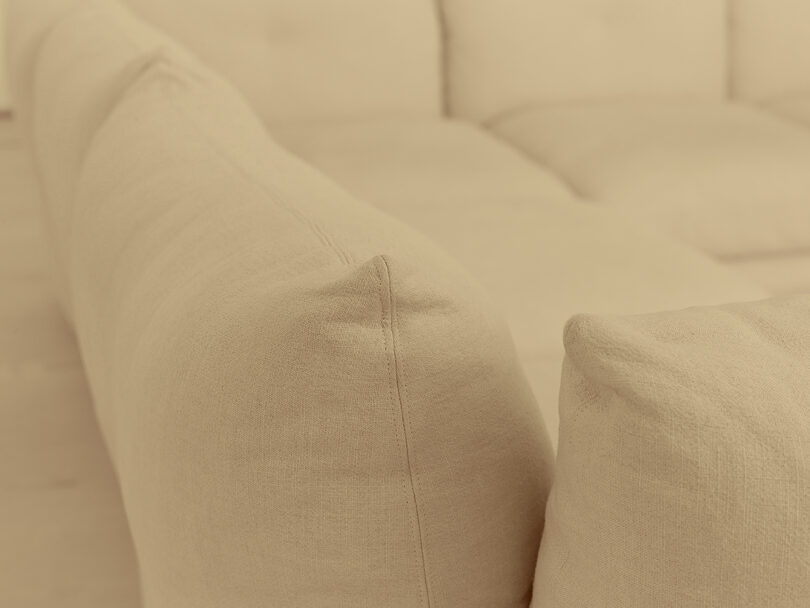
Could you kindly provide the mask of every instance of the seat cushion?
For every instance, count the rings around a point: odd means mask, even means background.
[[[810,92],[810,4],[802,0],[731,0],[730,5],[731,17],[733,26],[730,30],[730,44],[731,82],[733,95],[741,99],[763,101],[798,92]]]
[[[562,354],[561,333],[566,319],[578,311],[644,312],[700,304],[762,298],[767,292],[687,247],[651,233],[647,228],[571,198],[536,165],[495,138],[469,126],[440,121],[422,124],[370,122],[366,123],[303,126],[273,131],[273,135],[304,159],[323,170],[354,193],[424,232],[467,267],[486,287],[508,319],[522,361],[554,440],[558,426],[557,395]]]
[[[578,608],[584,606],[706,606],[790,608],[805,605],[810,592],[810,512],[807,507],[810,467],[810,296],[797,297],[621,318],[585,315],[573,319],[564,334],[567,354],[561,385],[561,430],[557,475],[547,511],[547,523],[539,555],[532,608]]]
[[[139,608],[141,604],[134,552],[118,486],[92,411],[92,405],[75,338],[59,310],[49,279],[48,257],[36,209],[39,203],[35,175],[15,125],[0,119],[0,250],[4,251],[0,264],[0,447],[0,606],[86,608]]]
[[[523,159],[511,149],[477,126],[464,121],[425,119],[407,120],[365,119],[361,120],[276,126],[270,129],[271,136],[330,175],[336,176],[357,195],[373,201],[376,206],[397,214],[403,207],[472,206],[497,199],[566,201],[575,199],[573,193],[565,182],[551,172]]]
[[[720,98],[726,92],[726,3],[721,0],[683,0],[679,2],[652,2],[644,0],[501,0],[494,2],[460,0],[441,0],[445,20],[448,94],[450,114],[479,121],[536,102],[548,103],[619,98],[676,97]]]
[[[753,108],[733,104],[619,103],[532,107],[494,122],[492,130],[568,180],[577,192],[596,203],[609,205],[716,256],[734,256],[791,251],[810,247],[810,205],[806,204],[810,185],[810,132],[775,116]]]
[[[507,327],[471,276],[422,236],[359,201],[270,141],[262,124],[230,86],[168,43],[155,53],[149,35],[143,44],[133,28],[119,26],[128,16],[113,7],[92,10],[106,36],[87,35],[85,10],[63,21],[43,48],[38,65],[45,66],[74,47],[95,49],[102,39],[113,47],[106,54],[122,58],[119,75],[96,63],[47,75],[72,83],[52,90],[84,91],[88,107],[109,89],[96,84],[126,74],[130,81],[90,140],[70,212],[66,264],[75,326],[101,426],[115,463],[139,560],[145,604],[148,608],[296,606],[526,606],[542,524],[543,498],[550,483],[551,450],[539,410],[519,365]],[[70,118],[73,106],[56,96],[34,107],[34,132],[40,116]]]
[[[223,2],[219,0],[125,0],[138,14],[181,42],[237,87],[265,121],[273,122],[377,115],[438,115],[442,108],[439,25],[433,0],[390,0],[382,4],[377,0],[288,0],[284,1],[246,0]]]

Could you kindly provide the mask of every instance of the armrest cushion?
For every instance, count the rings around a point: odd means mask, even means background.
[[[557,478],[548,503],[546,528],[539,555],[533,606],[561,608],[587,606],[800,606],[810,594],[810,320],[810,297],[798,297],[629,317],[578,316],[568,323],[565,338],[566,352],[560,401],[561,423]]]
[[[68,55],[95,57],[97,62],[38,72],[38,88],[53,92],[34,103],[34,141],[41,168],[64,174],[76,192],[49,200],[48,213],[57,230],[74,322],[100,422],[118,474],[136,548],[147,608],[305,606],[526,606],[550,477],[550,447],[539,411],[519,367],[508,331],[485,297],[465,273],[425,239],[354,199],[270,140],[257,119],[231,88],[167,41],[156,46],[113,7],[63,20],[42,49],[39,66],[55,66]],[[84,129],[61,131],[73,111],[104,107]],[[71,91],[70,104],[61,104],[60,91]]]

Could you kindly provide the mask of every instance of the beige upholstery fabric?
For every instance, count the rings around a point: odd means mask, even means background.
[[[683,0],[676,2],[641,0],[506,0],[492,1],[442,0],[447,34],[447,74],[450,114],[480,121],[534,102],[548,103],[638,97],[721,98],[726,88],[726,3],[721,0]]]
[[[767,108],[788,119],[796,121],[806,128],[810,128],[810,87],[805,93],[781,97],[768,103]]]
[[[397,214],[405,207],[474,206],[502,200],[507,207],[512,200],[532,200],[576,203],[572,191],[559,177],[526,159],[479,127],[465,121],[425,119],[400,120],[366,119],[362,120],[273,126],[270,130],[273,137],[319,169],[336,178],[358,195],[388,212]]]
[[[766,100],[801,91],[810,92],[810,5],[804,0],[731,0],[730,6],[731,14],[730,43],[731,55],[731,80],[733,95],[744,99]]]
[[[719,257],[790,251],[810,247],[810,207],[807,203],[810,190],[810,132],[764,111],[736,104],[687,103],[613,103],[609,104],[573,104],[551,107],[537,106],[508,116],[492,125],[494,131],[567,179],[576,191],[599,204],[606,203]]]
[[[273,143],[237,95],[215,77],[167,45],[155,54],[149,38],[130,37],[120,65],[131,83],[90,139],[75,131],[68,137],[91,142],[69,214],[71,230],[64,236],[75,324],[98,415],[120,480],[140,566],[147,608],[286,606],[526,606],[542,521],[543,501],[550,479],[550,448],[537,405],[519,367],[508,331],[469,277],[426,240],[346,194]],[[41,53],[42,67],[79,49],[97,48],[101,36],[85,36],[86,12],[63,21]],[[106,79],[121,80],[104,64],[58,75],[87,96],[80,107],[95,108]],[[117,40],[134,30],[99,9],[97,25],[109,33],[109,56],[118,56]],[[72,107],[55,96],[33,116],[67,120]],[[42,163],[58,165],[63,159],[38,154]]]
[[[33,171],[14,125],[0,119],[0,326],[0,547],[0,606],[27,608],[136,608],[140,606],[136,565],[118,488],[94,418],[81,362],[74,338],[61,315],[49,284],[46,255],[36,210],[39,201]]]
[[[80,6],[88,5],[94,0],[4,0],[2,8],[7,20],[7,26],[3,32],[8,58],[8,77],[13,106],[14,122],[23,133],[31,134],[30,121],[34,103],[35,75],[34,67],[44,41],[54,27],[61,19]],[[60,261],[57,253],[53,226],[47,216],[43,214],[42,219],[47,236],[45,247],[51,262],[46,264],[56,289],[56,295],[65,314],[70,317],[70,308],[67,295],[68,289],[64,272],[59,272]],[[42,195],[54,194],[53,188],[43,183],[39,188]],[[68,158],[74,155],[72,151],[67,151]]]
[[[287,146],[360,197],[380,207],[428,235],[466,266],[484,285],[508,318],[523,363],[554,441],[557,435],[559,374],[563,351],[560,337],[565,321],[574,313],[586,310],[613,313],[646,312],[693,305],[765,298],[767,292],[692,250],[615,216],[612,210],[598,209],[575,200],[534,163],[476,127],[449,121],[395,122],[367,121],[351,124],[302,126],[274,131]]]
[[[555,484],[548,504],[546,528],[539,556],[532,606],[536,608],[703,606],[788,608],[806,605],[810,592],[810,521],[807,504],[810,481],[810,373],[810,301],[805,295],[793,298],[622,318],[578,316],[567,327],[565,338],[567,355],[561,387],[561,435]]]
[[[56,21],[74,7],[82,3],[82,0],[38,0],[34,2],[27,0],[5,0],[1,9],[4,13],[6,26],[3,31],[3,40],[7,53],[7,64],[10,93],[13,100],[15,119],[18,124],[26,124],[28,117],[28,111],[32,104],[33,82],[34,73],[33,66],[44,38]]]
[[[281,122],[305,119],[348,118],[371,115],[411,116],[438,115],[441,110],[440,28],[433,0],[308,0],[269,1],[265,0],[125,0],[140,15],[183,43],[203,60],[238,87],[266,122]]]
[[[786,295],[806,293],[810,293],[810,250],[789,253],[784,255],[762,256],[730,260],[729,267],[746,275],[757,283],[766,287],[771,294],[778,295]]]
[[[37,160],[41,189],[49,210],[44,219],[56,257],[57,265],[63,267],[68,258],[68,246],[72,223],[71,218],[79,171],[91,139],[116,100],[138,71],[149,65],[152,57],[147,50],[156,51],[170,42],[134,21],[104,8],[106,0],[85,0],[70,4],[85,7],[59,19],[41,18],[32,23],[52,22],[46,37],[36,49],[37,67],[32,83],[32,102],[22,112],[31,111],[37,118],[30,128],[33,147]],[[57,275],[63,307],[70,318],[72,314],[65,280],[65,268]],[[106,27],[111,20],[115,27]]]
[[[7,69],[6,65],[7,61],[6,54],[5,34],[0,35],[0,112],[5,112],[9,110],[10,106],[10,99],[9,80],[7,74]],[[0,4],[0,32],[5,32],[6,28],[5,23],[5,8],[4,4]]]

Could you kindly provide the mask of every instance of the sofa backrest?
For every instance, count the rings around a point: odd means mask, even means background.
[[[447,77],[448,103],[451,114],[480,121],[530,103],[549,103],[594,99],[659,96],[720,98],[725,95],[727,83],[726,64],[727,3],[723,0],[502,0],[495,1],[442,0],[447,38]]]
[[[437,8],[432,0],[233,0],[125,0],[135,12],[178,40],[237,87],[266,123],[360,117],[371,115],[438,115],[441,110],[440,31]]]
[[[731,83],[733,96],[744,100],[765,101],[796,93],[810,93],[810,3],[806,0],[731,0]]]

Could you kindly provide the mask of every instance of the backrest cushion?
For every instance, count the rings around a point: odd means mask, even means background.
[[[507,329],[475,282],[424,238],[354,199],[268,139],[260,122],[231,88],[166,41],[155,51],[153,35],[126,24],[127,17],[112,9],[93,9],[92,20],[110,36],[87,35],[88,14],[82,11],[59,25],[59,39],[121,60],[117,75],[103,62],[61,72],[72,85],[56,89],[45,118],[69,120],[78,104],[61,105],[57,90],[85,91],[87,107],[95,107],[111,88],[80,84],[129,79],[88,141],[70,208],[52,214],[72,227],[63,236],[74,323],[102,429],[117,471],[139,561],[146,608],[305,606],[526,606],[550,478],[551,448],[537,407],[521,371]],[[67,52],[54,39],[42,49],[41,65],[49,65]],[[39,154],[40,164],[59,164],[52,155]],[[85,137],[60,130],[58,137]]]
[[[731,81],[734,96],[745,100],[766,101],[788,94],[802,92],[810,93],[810,4],[805,0],[731,0]]]
[[[177,39],[238,88],[265,122],[351,118],[373,115],[438,115],[441,110],[440,41],[437,13],[433,0],[267,0],[126,0],[138,14]]]
[[[561,423],[557,475],[547,509],[546,527],[539,556],[532,607],[577,608],[584,606],[802,606],[810,595],[810,407],[810,297],[795,297],[627,317],[578,316],[568,324],[565,336],[566,354],[560,396]]]
[[[447,32],[447,80],[449,109],[453,115],[480,121],[531,103],[550,103],[596,99],[657,96],[678,97],[722,97],[726,84],[726,14],[723,0],[500,0],[496,2],[471,2],[467,0],[442,0]]]

